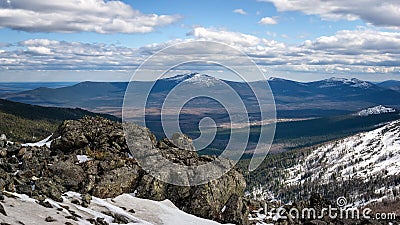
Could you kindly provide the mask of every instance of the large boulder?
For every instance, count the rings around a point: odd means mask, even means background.
[[[115,197],[123,193],[132,193],[136,190],[133,189],[136,187],[140,177],[140,168],[136,165],[130,167],[121,167],[107,172],[101,176],[98,177],[98,181],[94,187],[92,193],[95,196],[102,198],[106,198]]]
[[[124,134],[121,123],[114,122],[104,118],[98,117],[85,117],[79,120],[72,120],[64,121],[53,135],[51,146],[51,150],[59,150],[65,153],[72,151],[83,150],[88,147],[92,150],[100,150],[104,152],[118,153],[122,151],[127,151],[128,149],[125,141]]]

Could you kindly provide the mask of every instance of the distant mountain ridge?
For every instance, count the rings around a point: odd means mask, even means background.
[[[393,90],[398,91],[400,91],[400,81],[396,80],[390,80],[386,81],[377,83],[378,86]]]
[[[305,117],[342,114],[355,112],[370,107],[381,105],[394,108],[400,108],[400,93],[392,88],[387,88],[382,85],[356,79],[333,78],[310,82],[300,82],[271,77],[268,82],[274,95],[279,117]],[[24,92],[4,94],[0,97],[14,101],[45,106],[68,107],[77,107],[99,112],[111,112],[115,115],[119,115],[128,82],[83,82],[72,86],[57,88],[40,88]],[[244,102],[255,106],[253,93],[246,83],[222,80],[205,74],[189,73],[162,79],[157,81],[153,89],[153,93],[160,93],[152,99],[156,104],[162,102],[164,97],[178,84],[184,82],[186,89],[206,87],[215,87],[215,93],[225,94],[218,89],[218,82],[224,82],[229,85],[240,94]],[[142,83],[137,90],[129,90],[139,97],[146,94],[141,86],[149,85],[154,82],[142,81],[136,81]],[[256,81],[251,83],[255,89],[266,89],[266,81]]]

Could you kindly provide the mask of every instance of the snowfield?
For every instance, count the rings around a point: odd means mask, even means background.
[[[188,74],[173,76],[175,77],[165,78],[167,80],[178,82],[190,83],[198,85],[201,87],[209,87],[217,85],[222,83],[222,81],[216,78],[205,74],[193,73],[192,74]]]
[[[45,219],[51,217],[54,221],[48,224],[64,224],[68,222],[75,225],[88,225],[92,224],[87,220],[101,218],[111,225],[118,224],[116,220],[124,221],[124,224],[141,225],[161,224],[168,225],[216,225],[221,224],[214,221],[200,218],[186,213],[180,210],[176,207],[168,199],[160,202],[144,199],[134,197],[130,194],[124,194],[112,199],[100,199],[93,196],[91,202],[88,208],[72,203],[75,200],[81,201],[81,194],[73,192],[68,192],[63,195],[63,202],[59,203],[49,199],[44,200],[52,206],[52,208],[45,207],[37,203],[37,201],[24,195],[13,193],[5,193],[10,197],[5,197],[5,200],[1,203],[6,211],[7,217],[0,213],[0,221],[5,223],[14,224],[22,224],[36,225],[46,224]],[[70,219],[73,214],[77,220]]]

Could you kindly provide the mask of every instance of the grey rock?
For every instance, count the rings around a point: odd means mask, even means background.
[[[248,222],[247,218],[243,218],[243,215],[247,215],[249,212],[248,208],[245,201],[241,198],[241,196],[236,195],[232,195],[229,199],[227,203],[225,205],[223,209],[222,215],[223,221],[230,221],[231,223],[238,224],[247,224]]]
[[[183,134],[178,133],[174,133],[172,136],[171,141],[175,146],[181,149],[186,150],[195,151],[195,148],[193,144],[192,139],[187,136]]]
[[[53,222],[57,221],[57,220],[50,216],[49,216],[45,218],[45,221],[48,222]]]
[[[2,204],[0,202],[0,213],[4,215],[5,216],[7,216],[7,214]]]
[[[78,191],[80,190],[80,186],[84,180],[85,178],[85,173],[83,169],[78,165],[70,161],[65,161],[67,162],[61,162],[54,164],[48,168],[50,169],[50,170],[54,176],[58,176],[62,181],[62,185],[68,189],[69,190]]]
[[[108,198],[117,196],[124,193],[132,193],[135,189],[137,185],[140,174],[140,167],[136,165],[131,166],[133,167],[123,167],[113,170],[109,171],[99,178],[99,180],[96,184],[93,190],[93,195],[102,198]]]
[[[5,134],[1,134],[0,137],[0,141],[7,141],[7,138]]]
[[[88,207],[89,206],[92,199],[92,196],[89,194],[83,194],[82,196],[81,194],[82,204],[80,204],[84,207]]]

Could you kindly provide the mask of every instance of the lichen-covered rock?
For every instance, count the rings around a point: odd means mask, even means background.
[[[59,150],[65,153],[72,151],[74,152],[81,151],[85,151],[87,146],[92,151],[99,150],[105,152],[117,153],[123,151],[128,151],[128,149],[124,137],[124,133],[121,124],[104,118],[98,117],[95,118],[91,117],[85,117],[79,120],[72,120],[64,121],[53,135],[53,141],[50,148],[54,150]]]
[[[94,187],[92,194],[95,196],[102,198],[108,198],[117,196],[123,193],[132,193],[134,192],[140,177],[140,170],[139,166],[135,165],[131,167],[121,167],[107,172],[101,176],[99,176],[98,181]]]
[[[241,197],[243,196],[236,195],[232,195],[226,204],[223,209],[222,214],[223,221],[229,221],[236,224],[244,224],[248,223],[247,219],[242,216],[245,215],[249,214],[249,210],[247,206],[247,202]]]
[[[191,199],[192,199],[186,207],[191,210],[189,212],[199,216],[204,217],[207,215],[212,219],[227,222],[234,223],[238,221],[228,220],[231,218],[225,217],[224,219],[222,210],[224,207],[230,211],[236,211],[238,216],[240,215],[241,220],[246,220],[243,216],[241,208],[230,208],[236,205],[227,205],[228,201],[234,196],[242,196],[246,185],[243,177],[238,171],[232,170],[220,178],[203,185],[201,185],[195,188],[194,189],[191,195]]]
[[[44,177],[42,178],[41,178],[35,182],[35,188],[34,192],[33,197],[36,197],[45,196],[57,201],[61,202],[63,201],[62,197],[62,193],[66,191],[67,190],[56,181],[51,178]]]
[[[62,181],[61,185],[65,187],[66,189],[74,191],[79,191],[83,182],[85,178],[85,173],[81,166],[78,165],[70,161],[62,161],[57,163],[50,166],[49,168],[52,175],[55,176],[59,177]]]
[[[193,145],[192,139],[189,137],[183,134],[178,133],[174,133],[172,136],[171,140],[165,138],[161,143],[165,143],[167,146],[172,147],[176,147],[180,149],[185,150],[195,151],[195,147]]]

